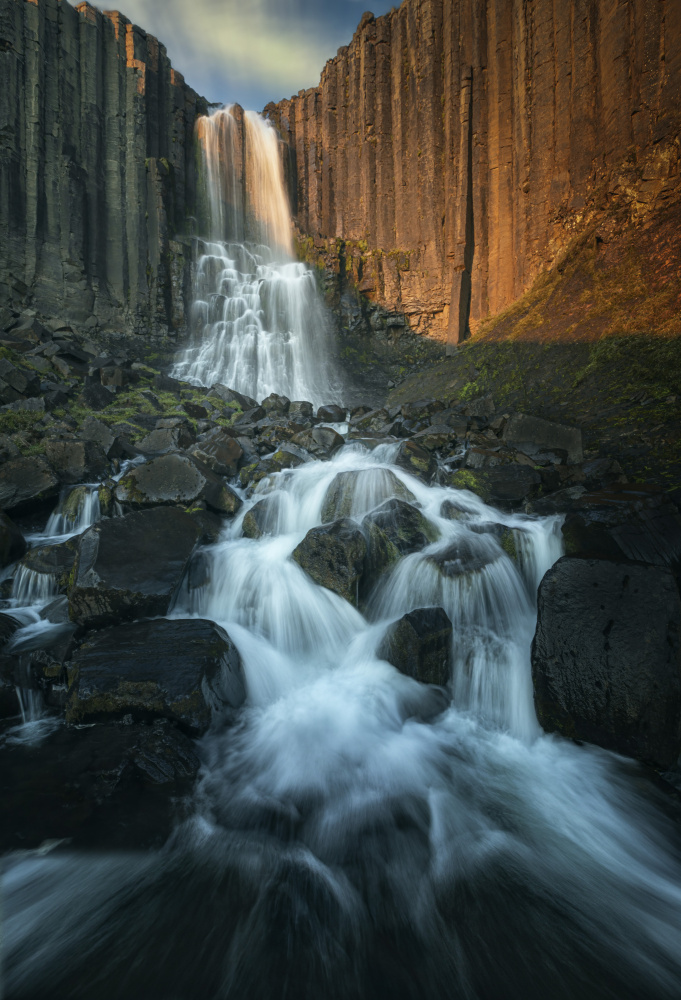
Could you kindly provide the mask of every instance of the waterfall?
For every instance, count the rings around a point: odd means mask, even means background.
[[[272,125],[257,114],[230,105],[198,120],[197,138],[200,155],[201,205],[199,219],[206,237],[200,240],[196,269],[192,343],[178,360],[172,374],[198,385],[211,385],[220,382],[259,400],[273,392],[319,404],[336,400],[339,394],[331,373],[330,326],[310,268],[293,257],[291,224],[278,136]]]

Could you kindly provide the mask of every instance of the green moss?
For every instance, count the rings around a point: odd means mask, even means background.
[[[10,435],[22,431],[32,430],[44,418],[44,413],[35,411],[29,411],[20,410],[16,411],[5,411],[0,413],[0,434],[5,434]]]

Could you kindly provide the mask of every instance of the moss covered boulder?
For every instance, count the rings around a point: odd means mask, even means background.
[[[415,502],[415,497],[393,472],[387,469],[369,468],[361,470],[342,472],[337,474],[328,488],[322,505],[321,518],[323,523],[329,523],[338,519],[364,514],[386,501],[396,497],[408,502]]]
[[[530,466],[514,463],[495,467],[475,470],[467,469],[458,470],[449,477],[447,484],[453,488],[467,490],[476,494],[486,503],[505,509],[515,509],[539,494],[542,484],[540,473]]]
[[[364,571],[368,548],[364,536],[355,523],[348,519],[340,519],[331,524],[318,526],[310,530],[291,556],[308,574],[318,584],[336,593],[351,603],[356,605],[358,601],[360,582]]]
[[[436,471],[437,465],[432,453],[413,440],[405,440],[400,446],[395,461],[396,465],[425,482],[429,483]]]
[[[445,686],[451,678],[452,623],[443,608],[432,607],[411,611],[389,627],[377,651],[377,656],[393,665],[402,673],[423,683]]]
[[[186,455],[171,453],[134,467],[120,481],[115,490],[116,500],[132,509],[142,509],[163,504],[173,505],[178,504],[186,505],[201,501],[217,513],[229,515],[236,514],[243,502],[223,479],[198,460]]]
[[[242,665],[239,653],[227,633],[215,623],[205,620],[161,620],[132,623],[99,631],[79,649],[72,663],[72,679],[66,711],[67,722],[78,723],[131,716],[138,722],[160,717],[170,719],[192,735],[200,735],[209,728],[214,713],[232,713],[243,704],[246,694]]]
[[[42,456],[33,456],[13,459],[5,463],[0,469],[0,509],[13,510],[57,496],[60,488],[60,481],[54,470]]]
[[[375,525],[384,532],[400,554],[404,555],[419,551],[439,538],[439,531],[428,520],[417,507],[401,499],[391,499],[367,515],[363,523]]]

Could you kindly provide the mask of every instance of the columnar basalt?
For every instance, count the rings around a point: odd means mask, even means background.
[[[195,176],[193,137],[196,116],[206,110],[206,102],[185,84],[183,77],[171,68],[164,46],[117,12],[101,12],[87,2],[71,7],[65,0],[0,0],[0,298],[18,310],[29,308],[78,329],[115,333],[167,334],[183,329],[190,290],[190,258],[184,238],[194,206]]]
[[[308,254],[353,277],[356,288],[379,305],[406,313],[412,328],[456,344],[483,318],[501,311],[528,288],[542,270],[553,263],[574,234],[614,203],[626,206],[634,222],[665,205],[678,194],[681,105],[681,6],[674,0],[448,0],[407,0],[382,18],[365,13],[351,43],[326,64],[319,86],[266,108],[291,149],[292,199],[301,231],[313,240]]]

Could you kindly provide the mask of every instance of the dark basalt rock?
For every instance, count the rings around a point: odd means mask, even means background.
[[[203,500],[213,510],[221,514],[234,515],[241,506],[242,501],[226,482],[195,458],[175,453],[170,453],[135,467],[120,480],[115,492],[116,499],[121,503],[137,509],[165,504],[190,504],[195,501]]]
[[[246,694],[241,659],[228,634],[213,622],[202,620],[167,621],[163,619],[122,625],[98,632],[78,650],[72,662],[73,681],[66,706],[66,722],[77,723],[130,716],[139,721],[156,717],[169,718],[191,734],[200,735],[209,728],[214,712],[223,713],[236,710],[243,704]]]
[[[304,423],[312,419],[314,412],[314,408],[311,402],[305,401],[293,401],[290,405],[288,412],[290,419]]]
[[[401,444],[394,461],[397,466],[426,482],[430,482],[436,470],[436,461],[431,453],[412,440],[406,440]]]
[[[293,444],[304,449],[312,455],[322,459],[331,457],[345,443],[343,437],[330,427],[316,427],[311,429],[296,433],[291,440]]]
[[[318,526],[310,530],[291,556],[308,574],[316,583],[333,591],[353,604],[357,605],[359,585],[364,569],[367,552],[367,545],[363,535],[354,522],[347,519],[340,519],[331,524]]]
[[[91,410],[100,411],[104,409],[113,403],[115,399],[115,394],[109,389],[97,382],[85,386],[81,394],[82,403]]]
[[[424,683],[445,686],[451,680],[451,657],[452,623],[443,608],[426,608],[412,611],[388,628],[377,652],[378,657],[390,663],[402,673]]]
[[[383,531],[394,545],[400,554],[404,555],[419,551],[439,538],[439,532],[416,507],[400,499],[391,499],[365,517],[363,525],[370,523],[375,525]]]
[[[7,462],[0,468],[0,508],[7,510],[14,510],[30,503],[36,503],[58,495],[60,486],[59,479],[47,461],[39,456],[16,458]]]
[[[259,406],[256,400],[221,384],[215,384],[207,395],[207,398],[214,397],[221,399],[225,403],[231,404],[236,408],[240,408],[244,413]]]
[[[503,439],[506,444],[533,458],[565,452],[568,464],[579,464],[583,459],[582,434],[580,429],[566,426],[525,414],[516,413],[512,415],[504,427]]]
[[[414,496],[392,471],[378,468],[370,468],[361,470],[338,473],[329,485],[322,505],[321,516],[322,523],[328,523],[342,517],[347,517],[357,514],[362,514],[392,497],[398,497],[405,501],[416,501]]]
[[[158,421],[157,426],[148,434],[137,443],[138,450],[146,455],[151,454],[159,455],[188,448],[195,444],[195,436],[187,424],[180,422],[174,422],[168,427],[168,421]]]
[[[672,572],[666,568],[564,557],[549,570],[539,587],[538,622],[532,649],[532,667],[537,715],[544,728],[664,767],[675,764],[681,750],[681,600]]]
[[[56,472],[62,484],[74,484],[97,481],[103,478],[109,470],[109,466],[106,455],[100,444],[91,440],[78,439],[74,440],[47,440],[45,446],[45,454],[50,464]]]
[[[317,411],[317,419],[325,423],[341,423],[345,421],[346,417],[346,410],[335,404],[320,406]]]
[[[483,536],[473,537],[467,533],[461,535],[445,548],[428,556],[428,561],[434,565],[444,577],[453,578],[469,573],[478,571],[496,560],[499,556],[498,547],[491,539],[487,539]]]
[[[267,398],[262,401],[261,405],[268,415],[277,414],[288,414],[291,403],[288,397],[274,393],[271,393]]]
[[[57,587],[60,593],[65,593],[72,581],[72,573],[77,554],[80,535],[69,539],[65,542],[31,548],[21,560],[19,564],[34,572],[55,577]]]
[[[256,540],[266,534],[273,532],[276,526],[279,503],[277,496],[264,498],[256,503],[244,516],[242,526],[243,536]]]
[[[195,545],[200,535],[200,528],[188,514],[173,507],[158,507],[150,510],[133,513],[121,518],[100,521],[85,532],[80,539],[73,584],[69,591],[70,616],[73,621],[91,628],[99,627],[127,619],[166,614],[175,593],[179,586]]]
[[[27,547],[23,534],[20,530],[3,511],[0,511],[0,568],[3,568],[18,560],[25,554]]]
[[[203,437],[191,450],[191,454],[218,475],[232,477],[236,476],[240,464],[244,456],[243,449],[234,437],[218,427]]]
[[[81,729],[63,725],[40,743],[11,745],[3,748],[0,785],[7,821],[0,824],[0,851],[35,849],[45,842],[65,839],[76,848],[119,849],[145,849],[162,847],[181,814],[181,799],[189,795],[201,764],[194,742],[171,724],[161,720],[153,725],[135,724],[94,725]]]
[[[526,465],[518,464],[507,464],[498,467],[481,470],[460,470],[449,477],[448,484],[454,488],[468,490],[475,493],[486,503],[506,509],[515,509],[539,492],[541,485],[541,477],[535,469]]]

